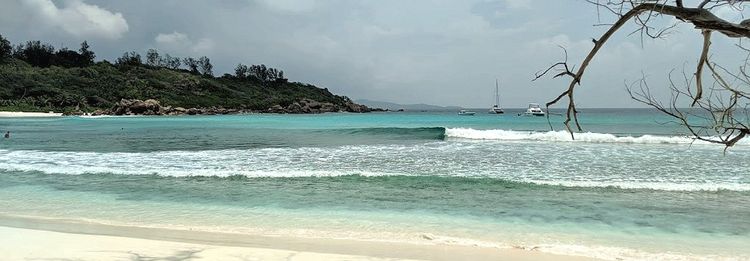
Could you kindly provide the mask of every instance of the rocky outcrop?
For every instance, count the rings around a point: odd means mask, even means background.
[[[363,113],[373,111],[370,108],[365,106],[354,103],[348,100],[343,104],[336,104],[328,102],[321,102],[309,99],[302,99],[285,107],[280,105],[272,106],[264,111],[270,113],[279,113],[298,114],[340,112],[352,112]]]
[[[286,113],[286,109],[280,105],[275,105],[271,107],[269,107],[266,111],[266,112],[271,113]]]
[[[287,106],[277,104],[261,111],[255,111],[239,109],[228,109],[221,107],[197,108],[186,108],[180,107],[162,106],[158,100],[150,99],[144,101],[136,99],[122,99],[111,108],[107,110],[97,110],[90,115],[191,115],[205,115],[228,114],[263,112],[268,113],[301,114],[316,113],[339,112],[352,112],[361,113],[373,111],[374,110],[366,106],[354,103],[348,99],[342,104],[336,104],[328,102],[320,102],[309,99],[302,99]]]
[[[145,101],[134,99],[123,99],[118,102],[111,108],[107,114],[114,115],[161,115],[163,111],[159,101],[153,99],[149,99]]]
[[[345,104],[346,107],[346,111],[351,112],[363,113],[372,111],[372,109],[364,105],[353,103],[355,102],[349,101]]]

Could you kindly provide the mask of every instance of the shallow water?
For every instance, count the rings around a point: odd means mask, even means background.
[[[229,116],[23,119],[0,119],[0,130],[10,130],[13,136],[0,144],[0,214],[73,219],[113,224],[199,229],[273,235],[288,235],[431,243],[537,248],[543,251],[615,259],[750,258],[750,158],[750,143],[742,143],[723,154],[723,147],[696,142],[680,134],[682,130],[657,113],[646,110],[583,110],[582,122],[588,133],[579,133],[573,141],[568,133],[550,130],[545,118],[481,114],[471,118],[450,112],[296,115],[247,115]],[[553,115],[553,126],[559,129],[562,118]]]

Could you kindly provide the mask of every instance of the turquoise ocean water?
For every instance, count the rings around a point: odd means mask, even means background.
[[[18,216],[65,219],[110,224],[243,233],[408,242],[419,244],[451,244],[526,248],[555,253],[581,255],[610,259],[750,259],[750,142],[745,142],[723,153],[723,147],[694,141],[684,136],[685,131],[654,111],[635,109],[589,109],[581,112],[581,121],[587,132],[578,134],[575,141],[560,127],[561,116],[552,116],[553,132],[544,118],[520,117],[513,110],[502,116],[479,113],[475,116],[459,116],[452,112],[426,112],[300,115],[235,115],[231,116],[7,118],[0,119],[0,131],[11,130],[12,138],[0,141],[0,217]]]

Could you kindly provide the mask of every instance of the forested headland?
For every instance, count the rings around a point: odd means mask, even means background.
[[[96,60],[96,56],[87,42],[81,43],[79,49],[57,48],[50,44],[39,41],[28,41],[14,45],[0,35],[0,111],[54,111],[69,114],[95,113],[100,114],[204,114],[254,112],[297,113],[312,113],[345,111],[352,112],[369,112],[370,108],[353,103],[348,97],[336,95],[326,89],[307,84],[289,81],[282,70],[261,65],[238,64],[233,74],[214,75],[212,62],[208,57],[176,57],[150,49],[143,56],[135,51],[126,52],[114,61]]]

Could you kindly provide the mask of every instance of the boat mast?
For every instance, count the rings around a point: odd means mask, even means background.
[[[499,92],[498,81],[496,78],[496,91],[495,96],[496,100],[495,102],[495,106],[499,107]]]

